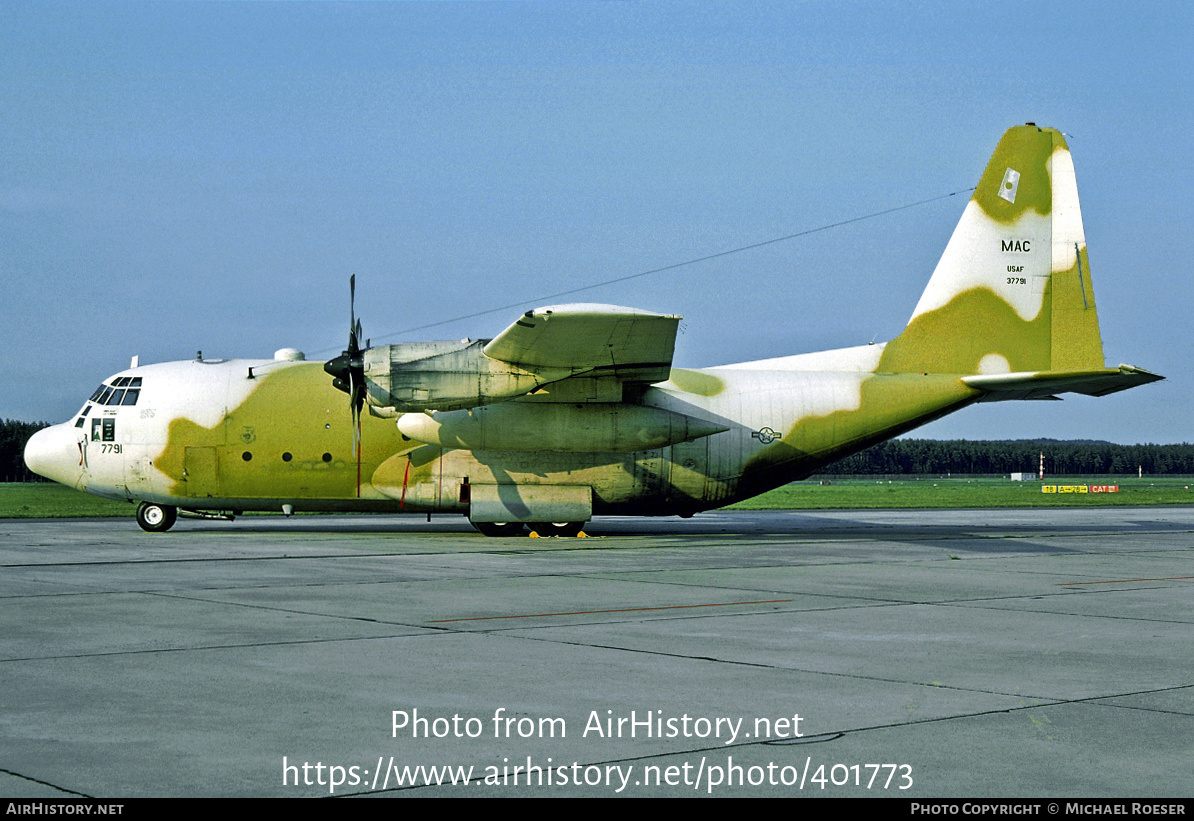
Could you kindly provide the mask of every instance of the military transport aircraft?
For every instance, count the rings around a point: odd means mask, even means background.
[[[167,531],[180,513],[225,519],[242,511],[359,511],[464,514],[483,534],[575,535],[594,514],[686,515],[738,501],[806,476],[835,460],[976,402],[1052,398],[1063,391],[1100,396],[1163,378],[1131,366],[1105,367],[1072,161],[1061,132],[1029,124],[1008,130],[995,151],[905,330],[891,342],[696,370],[671,368],[678,317],[607,305],[575,304],[529,310],[494,339],[365,346],[351,307],[348,348],[328,363],[307,362],[296,349],[280,349],[271,360],[196,360],[133,367],[103,381],[72,420],[36,432],[26,447],[25,460],[32,471],[83,491],[138,504],[136,520],[147,531]]]

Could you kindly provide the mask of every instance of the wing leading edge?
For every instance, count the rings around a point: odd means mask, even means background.
[[[485,356],[530,370],[546,369],[568,369],[574,374],[597,371],[612,374],[623,380],[649,382],[664,381],[669,376],[680,317],[638,310],[620,306],[596,304],[574,304],[539,308],[527,312],[483,348]]]

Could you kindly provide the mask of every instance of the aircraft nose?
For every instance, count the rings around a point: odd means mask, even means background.
[[[36,432],[27,442],[24,453],[25,462],[31,472],[72,487],[76,487],[82,475],[81,456],[78,444],[78,435],[73,427],[66,425],[55,425]]]

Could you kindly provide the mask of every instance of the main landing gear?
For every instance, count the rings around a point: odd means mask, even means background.
[[[585,522],[538,522],[527,525],[519,522],[472,522],[473,527],[485,536],[502,537],[521,536],[527,526],[538,536],[576,537],[582,530]]]
[[[525,527],[523,523],[515,522],[472,522],[473,527],[483,535],[491,537],[509,537],[522,535]]]
[[[582,530],[584,522],[542,522],[530,524],[531,529],[540,536],[576,537]]]
[[[138,507],[136,514],[136,521],[141,528],[148,532],[163,532],[169,530],[176,522],[178,513],[177,508],[169,505],[160,505],[146,502],[142,502]]]

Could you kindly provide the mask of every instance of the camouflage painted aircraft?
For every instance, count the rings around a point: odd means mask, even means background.
[[[1072,161],[1061,132],[1029,125],[1009,129],[995,151],[905,330],[891,342],[696,370],[671,368],[678,317],[604,305],[567,305],[529,310],[493,340],[360,346],[360,325],[352,318],[347,351],[326,363],[306,362],[300,352],[284,348],[271,360],[196,360],[134,367],[106,379],[72,420],[37,432],[24,452],[30,470],[80,490],[138,504],[136,520],[147,531],[169,530],[179,513],[226,519],[242,511],[356,511],[463,514],[486,535],[515,535],[529,527],[542,535],[575,535],[594,514],[687,515],[728,504],[810,475],[828,463],[977,402],[1053,398],[1062,391],[1102,396],[1162,378],[1131,366],[1105,367]]]

